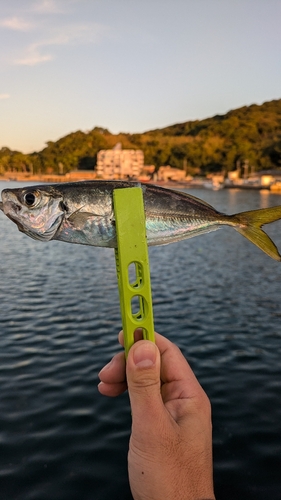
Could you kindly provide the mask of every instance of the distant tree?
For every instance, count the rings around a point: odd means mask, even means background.
[[[94,170],[94,169],[96,165],[96,157],[89,156],[85,156],[79,159],[78,167],[78,170]]]
[[[157,170],[161,165],[169,165],[173,167],[182,168],[186,165],[193,171],[200,171],[205,174],[222,170],[227,171],[235,169],[238,161],[242,165],[246,160],[258,170],[266,168],[276,168],[281,166],[281,99],[267,102],[261,105],[244,106],[238,109],[230,111],[224,115],[219,115],[202,120],[190,121],[169,126],[162,129],[157,129],[140,134],[131,134],[127,133],[111,134],[106,128],[96,127],[88,132],[76,131],[61,138],[56,142],[48,141],[45,148],[41,151],[26,155],[16,151],[12,151],[5,147],[0,150],[0,171],[13,170],[18,171],[49,172],[59,173],[62,168],[64,173],[78,168],[89,169],[94,168],[98,151],[114,147],[116,143],[121,142],[124,149],[143,149],[145,165],[154,164]]]

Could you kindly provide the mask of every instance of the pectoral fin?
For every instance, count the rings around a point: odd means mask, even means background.
[[[72,224],[76,226],[84,225],[90,218],[95,217],[100,217],[100,215],[94,214],[93,213],[76,211],[77,212],[72,213],[70,217],[68,217],[68,221]]]

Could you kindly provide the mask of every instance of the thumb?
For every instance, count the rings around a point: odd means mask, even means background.
[[[157,346],[153,342],[146,340],[141,340],[132,345],[128,355],[126,368],[127,374],[127,382],[132,411],[133,423],[138,426],[139,430],[143,427],[146,428],[150,420],[155,424],[164,408],[160,390],[161,386],[160,375],[160,353]]]

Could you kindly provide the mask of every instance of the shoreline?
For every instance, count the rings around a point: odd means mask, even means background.
[[[219,187],[215,185],[207,185],[206,179],[186,181],[184,180],[158,180],[148,179],[145,177],[141,177],[133,180],[139,182],[146,184],[154,184],[168,188],[183,189],[204,189],[209,190],[232,189],[263,191],[280,194],[281,192],[281,186],[277,185],[270,186],[242,184],[233,184],[225,183]],[[126,179],[98,179],[95,172],[88,171],[72,172],[63,175],[45,174],[31,175],[33,174],[26,174],[6,175],[0,176],[0,181],[5,182],[21,182],[56,183],[60,183],[99,180],[128,180]]]
[[[81,181],[100,180],[129,180],[127,179],[98,179],[95,173],[91,172],[70,172],[70,173],[63,175],[46,174],[30,175],[29,174],[25,175],[12,175],[0,176],[0,181],[5,182],[28,182],[51,183],[77,182]],[[133,180],[139,182],[146,184],[154,184],[161,185],[167,187],[196,188],[204,188],[204,181],[194,181],[196,182],[169,180],[165,181],[161,180],[153,180],[141,177]]]

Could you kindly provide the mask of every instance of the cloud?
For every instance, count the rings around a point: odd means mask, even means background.
[[[94,23],[87,24],[60,26],[59,28],[50,30],[49,36],[30,45],[26,50],[24,55],[14,61],[14,64],[32,66],[53,60],[54,58],[55,47],[62,46],[72,45],[72,46],[81,44],[96,43],[101,39],[108,28],[105,26]],[[51,47],[53,47],[52,53],[47,53],[49,54],[44,53],[47,47],[49,52]]]
[[[51,54],[41,54],[37,47],[35,46],[30,46],[27,50],[25,55],[24,55],[20,58],[15,60],[13,64],[18,65],[33,66],[50,61],[54,58]]]
[[[6,28],[18,31],[28,31],[32,28],[32,24],[30,22],[26,21],[25,20],[18,17],[10,17],[12,18],[8,18],[1,20],[0,21],[0,26],[2,26]]]
[[[52,36],[44,41],[38,43],[38,47],[40,45],[50,46],[51,45],[74,45],[92,43],[98,42],[100,40],[107,30],[106,26],[95,23],[89,23],[87,24],[76,24],[67,25],[58,29],[53,31]]]
[[[0,93],[0,101],[2,99],[6,99],[10,98],[10,95],[6,93],[2,93],[1,95]]]
[[[42,1],[34,3],[31,9],[35,12],[44,14],[49,13],[51,14],[56,13],[61,13],[62,11],[58,3],[53,0],[42,0]]]
[[[19,32],[18,37],[14,36],[14,42],[12,47],[7,47],[6,58],[9,64],[18,65],[34,66],[40,64],[49,62],[55,59],[59,47],[77,46],[97,43],[107,35],[109,31],[109,26],[89,21],[83,22],[76,21],[72,10],[71,17],[75,22],[70,22],[70,15],[66,14],[65,8],[74,5],[79,9],[79,0],[63,0],[33,0],[32,4],[26,9],[17,13],[17,15],[0,19],[0,27]],[[47,14],[56,14],[50,18]],[[21,31],[22,39],[19,35]],[[57,14],[64,14],[63,16]]]

